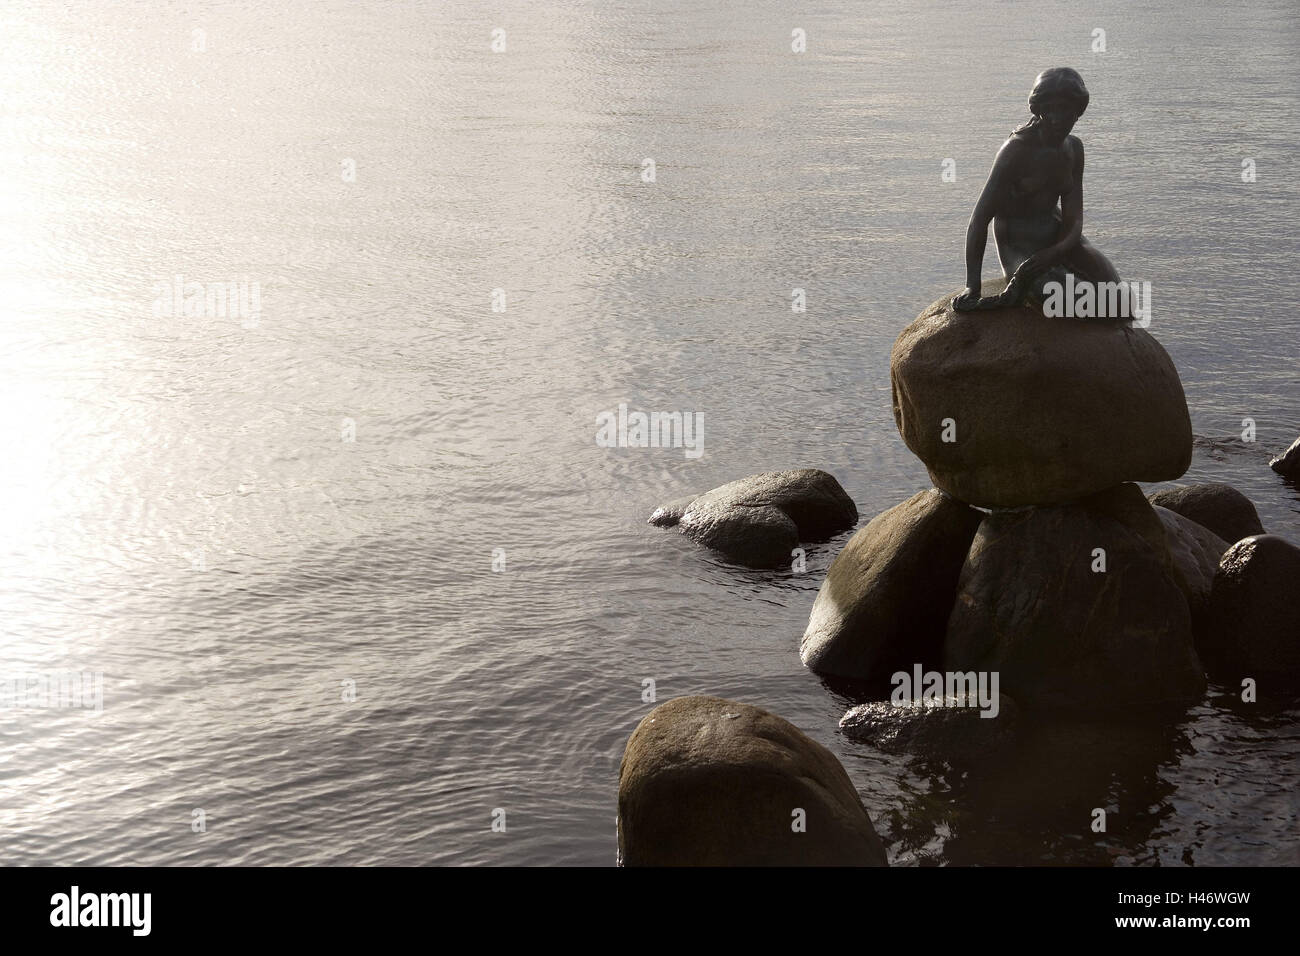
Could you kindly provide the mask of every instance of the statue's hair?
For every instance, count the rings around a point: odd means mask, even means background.
[[[1076,116],[1082,116],[1088,106],[1090,97],[1082,78],[1076,70],[1066,67],[1055,67],[1043,71],[1036,78],[1028,100],[1029,109],[1033,115],[1031,119],[1015,130],[1013,134],[1025,132],[1037,125],[1040,119],[1039,110],[1046,99],[1063,98],[1075,106]]]

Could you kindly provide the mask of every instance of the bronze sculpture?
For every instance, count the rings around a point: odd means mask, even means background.
[[[1064,282],[1066,272],[1073,273],[1076,282],[1120,282],[1118,274],[1108,259],[1082,236],[1084,151],[1081,141],[1070,132],[1089,104],[1089,95],[1080,75],[1068,66],[1044,70],[1036,79],[1028,101],[1033,118],[1012,132],[1001,148],[969,222],[965,247],[967,288],[952,300],[955,311],[998,308],[1044,298],[1043,286],[1051,281]],[[997,252],[1004,276],[1009,277],[1005,290],[995,296],[981,296],[981,269],[990,221],[993,225]]]

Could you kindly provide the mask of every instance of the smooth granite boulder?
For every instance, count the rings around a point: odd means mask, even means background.
[[[998,693],[995,705],[982,710],[978,699],[970,695],[944,697],[938,702],[897,704],[890,701],[877,701],[856,706],[848,710],[838,725],[847,737],[874,745],[887,753],[901,753],[946,759],[954,763],[967,763],[987,758],[1015,740],[1019,715],[1017,706],[1012,698]],[[993,716],[981,716],[986,712]]]
[[[1163,526],[1131,484],[1077,504],[994,513],[983,519],[962,569],[945,639],[944,669],[950,671],[998,671],[1001,689],[1027,710],[1053,710],[1083,714],[1181,706],[1199,699],[1207,685],[1193,645],[1189,607],[1163,537]],[[1141,520],[1114,517],[1131,512]]]
[[[1179,514],[1208,529],[1229,544],[1255,534],[1263,534],[1264,530],[1254,505],[1245,495],[1225,483],[1202,483],[1160,490],[1148,496],[1151,503]]]
[[[832,563],[815,601],[800,647],[801,660],[818,674],[884,682],[897,670],[911,671],[914,664],[936,668],[940,662],[944,635],[960,570],[982,514],[932,488],[884,512],[853,535]]]
[[[933,304],[898,336],[890,359],[894,417],[907,447],[924,462],[936,486],[963,502],[992,508],[1069,502],[1126,481],[1163,481],[1179,478],[1191,463],[1192,430],[1181,382],[1170,357],[1148,332],[1125,323],[1105,323],[1047,317],[1028,305],[960,314],[950,309],[951,294]]]
[[[853,785],[836,757],[787,721],[757,707],[711,696],[676,698],[657,707],[641,721],[628,741],[621,764],[618,799],[618,859],[626,866],[663,865],[730,866],[802,865],[885,866],[887,856]]]
[[[1200,634],[1200,650],[1213,676],[1232,682],[1248,677],[1280,684],[1291,692],[1300,691],[1300,600],[1296,600],[1300,582],[1300,548],[1280,536],[1269,534],[1248,537],[1233,544],[1223,556],[1213,582],[1205,629]]]
[[[1112,519],[1143,539],[1151,548],[1156,558],[1168,569],[1176,573],[1177,569],[1169,552],[1169,543],[1165,525],[1154,508],[1144,496],[1140,487],[1133,483],[1123,483],[1089,496],[1074,503],[1091,513]]]
[[[1174,565],[1181,577],[1195,629],[1209,601],[1212,585],[1220,560],[1229,547],[1229,543],[1195,521],[1161,506],[1152,506],[1165,528],[1169,551]]]
[[[832,475],[814,468],[763,473],[725,484],[700,496],[678,499],[655,510],[648,523],[661,527],[676,527],[695,542],[718,551],[731,560],[752,567],[773,568],[789,564],[800,541],[822,540],[857,523],[856,505]]]
[[[1269,464],[1274,471],[1286,478],[1293,480],[1300,480],[1300,438],[1297,438],[1288,449],[1271,460]]]

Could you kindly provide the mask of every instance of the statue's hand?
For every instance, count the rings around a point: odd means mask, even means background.
[[[1026,258],[1016,270],[1013,278],[1023,283],[1050,266],[1054,260],[1043,249]]]
[[[1024,280],[1021,273],[1018,269],[1008,282],[1006,288],[997,295],[983,300],[986,308],[1002,308],[1014,306],[1020,302]]]
[[[952,308],[956,311],[971,311],[977,308],[981,299],[980,292],[969,287],[967,287],[964,291],[955,297],[952,302]]]

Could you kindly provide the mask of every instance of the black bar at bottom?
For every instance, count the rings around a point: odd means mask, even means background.
[[[581,933],[629,932],[664,942],[665,921],[675,924],[672,936],[680,941],[687,926],[702,918],[709,932],[766,933],[775,924],[790,921],[879,941],[954,942],[959,929],[1005,941],[1042,939],[1046,928],[1062,937],[1181,938],[1194,934],[1229,942],[1257,930],[1284,930],[1297,914],[1288,911],[1296,870],[1287,868],[1145,869],[985,868],[902,868],[859,870],[674,870],[299,868],[35,868],[0,870],[0,927],[7,945],[31,934],[56,944],[60,935],[80,945],[116,937],[118,944],[240,942],[344,945],[350,940],[367,943],[458,926],[489,934],[532,933],[535,941],[555,933],[570,939]]]

